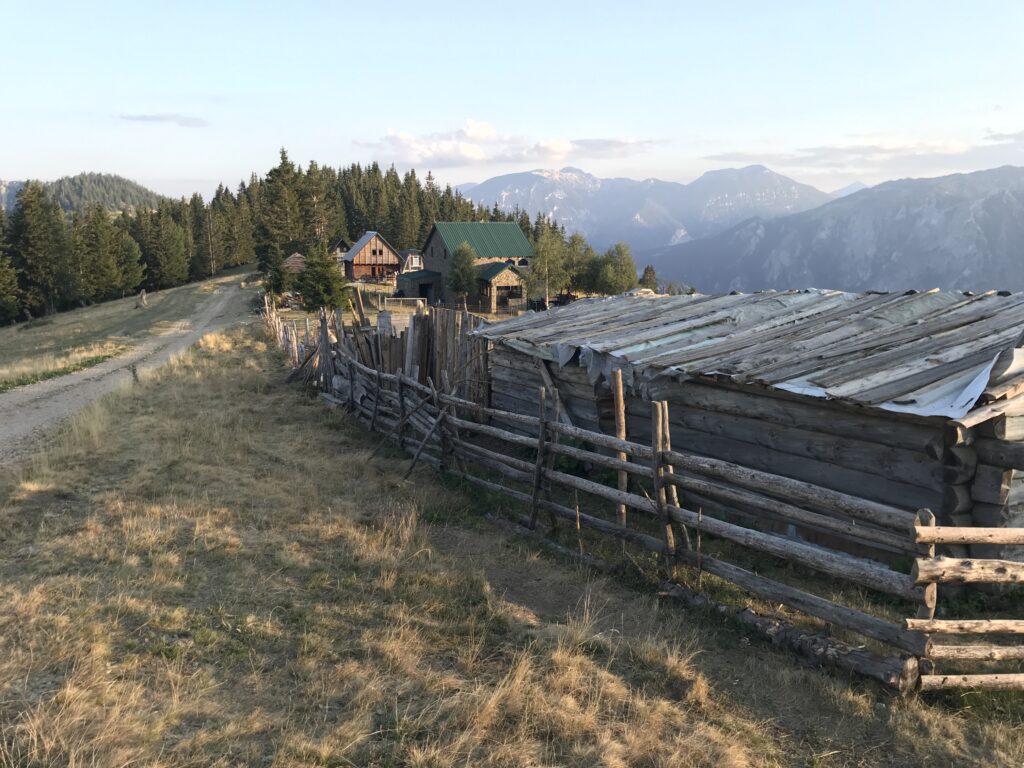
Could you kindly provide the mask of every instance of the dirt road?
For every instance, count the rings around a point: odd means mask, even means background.
[[[140,372],[158,367],[199,340],[204,334],[231,326],[250,317],[249,303],[252,294],[241,289],[242,275],[220,286],[198,306],[192,315],[177,322],[169,329],[140,341],[126,353],[84,370],[0,393],[0,466],[9,465],[30,453],[41,436],[83,407],[131,378],[130,366],[134,364]]]

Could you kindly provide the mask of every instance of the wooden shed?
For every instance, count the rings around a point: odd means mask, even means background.
[[[672,448],[781,475],[908,510],[932,509],[941,524],[1024,527],[1024,349],[1024,294],[925,292],[851,294],[828,289],[715,296],[659,296],[647,291],[583,301],[490,325],[477,332],[494,342],[491,360],[492,400],[495,407],[536,415],[540,385],[555,388],[570,420],[578,426],[615,433],[609,384],[613,370],[621,369],[626,387],[628,437],[645,441],[650,433],[650,400],[670,402]],[[690,500],[715,511],[740,512],[728,488],[691,494]],[[1023,559],[1014,548],[975,545],[974,556]],[[884,556],[886,548],[877,536],[867,536],[864,544]]]

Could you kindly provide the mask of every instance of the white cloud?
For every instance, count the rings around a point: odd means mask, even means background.
[[[437,168],[500,163],[507,164],[518,163],[551,164],[577,159],[620,157],[638,154],[665,142],[661,140],[620,138],[595,138],[569,139],[558,137],[536,139],[500,132],[492,125],[486,122],[468,119],[463,127],[448,131],[420,135],[408,132],[391,130],[383,137],[377,140],[355,142],[361,146],[371,148],[379,159],[398,163],[426,165]]]

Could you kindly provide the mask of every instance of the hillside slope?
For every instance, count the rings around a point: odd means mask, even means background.
[[[156,208],[162,196],[131,180],[117,175],[98,173],[83,173],[63,178],[43,183],[46,190],[66,212],[82,210],[97,203],[112,211],[141,207]],[[0,181],[0,203],[8,212],[14,207],[18,190],[24,185],[24,181]]]
[[[816,209],[772,220],[752,218],[716,236],[654,251],[641,260],[653,263],[662,278],[685,281],[706,292],[817,287],[851,290],[897,290],[917,288],[1024,290],[1024,168],[1006,166],[994,169],[931,179],[908,179],[889,182],[845,196]]]

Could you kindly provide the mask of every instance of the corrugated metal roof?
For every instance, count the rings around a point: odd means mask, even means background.
[[[566,364],[578,353],[593,382],[620,367],[628,378],[664,376],[719,379],[735,383],[764,386],[815,397],[838,399],[895,411],[957,419],[974,407],[995,375],[1020,375],[1019,370],[1006,371],[1007,353],[996,367],[1000,353],[1017,347],[1024,324],[1024,294],[968,294],[941,291],[857,294],[815,290],[726,295],[657,296],[648,291],[583,301],[485,326],[478,333],[524,352]]]
[[[533,256],[533,248],[518,225],[513,222],[435,222],[434,227],[449,253],[454,253],[455,249],[464,242],[468,242],[473,248],[478,258],[528,258]]]

